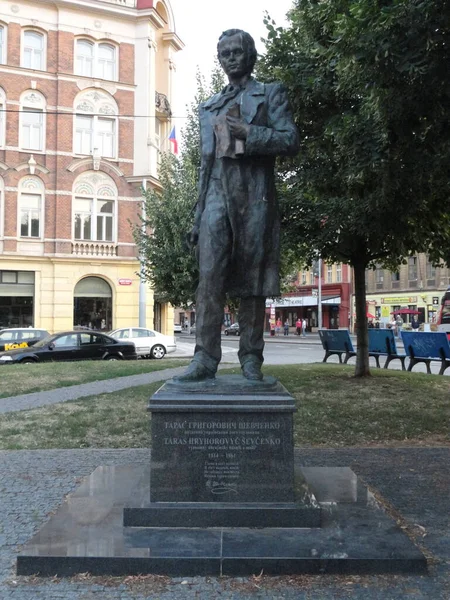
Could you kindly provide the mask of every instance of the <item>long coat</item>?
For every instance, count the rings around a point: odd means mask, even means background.
[[[197,220],[208,218],[208,204],[222,202],[226,209],[232,234],[232,250],[224,287],[231,297],[262,296],[279,296],[279,245],[280,221],[275,191],[274,168],[276,156],[295,155],[298,151],[298,132],[292,118],[285,89],[278,83],[264,84],[250,78],[239,100],[240,115],[250,126],[245,145],[244,155],[237,158],[216,158],[216,146],[214,130],[214,122],[217,114],[226,107],[226,97],[223,92],[215,95],[201,105],[199,111],[201,138],[201,162],[197,211]],[[202,227],[200,227],[200,253],[202,248]]]

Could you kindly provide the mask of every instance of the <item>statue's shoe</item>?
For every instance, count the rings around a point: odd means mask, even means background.
[[[191,382],[202,381],[208,379],[215,379],[215,373],[211,371],[201,363],[194,361],[187,367],[185,372],[181,376],[174,377],[174,381],[179,382]]]
[[[242,369],[243,375],[246,379],[251,380],[256,380],[258,381],[263,379],[263,375],[261,371],[261,366],[257,363],[252,361],[248,361],[242,365]]]

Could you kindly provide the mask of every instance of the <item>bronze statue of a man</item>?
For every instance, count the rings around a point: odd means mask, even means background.
[[[196,298],[196,347],[192,362],[178,381],[196,381],[214,378],[221,356],[221,331],[226,292],[231,297],[240,299],[239,317],[240,331],[239,358],[244,378],[261,381],[264,343],[265,297],[279,295],[279,216],[275,194],[274,171],[275,157],[282,155],[295,155],[298,151],[298,133],[292,118],[285,89],[280,83],[263,84],[251,77],[257,55],[253,37],[241,30],[233,29],[223,32],[218,43],[218,57],[230,84],[199,107],[201,138],[201,163],[198,200],[194,226],[190,234],[191,244],[198,244],[199,280]]]

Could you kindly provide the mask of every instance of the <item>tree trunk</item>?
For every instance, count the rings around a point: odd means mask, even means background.
[[[357,340],[357,353],[356,360],[355,377],[361,377],[370,376],[369,358],[368,351],[368,331],[365,282],[366,261],[363,260],[353,263],[354,272],[355,292],[356,324],[355,325]]]

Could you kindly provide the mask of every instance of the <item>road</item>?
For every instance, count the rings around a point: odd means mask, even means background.
[[[309,334],[305,338],[292,335],[285,337],[271,338],[267,337],[264,353],[265,364],[275,365],[292,364],[301,364],[322,362],[324,355],[324,351],[317,334]],[[222,335],[222,363],[239,363],[237,354],[239,343],[239,337],[227,337]],[[177,353],[168,355],[169,358],[175,356],[188,358],[193,356],[195,340],[194,335],[180,334],[177,338]],[[400,360],[394,360],[389,364],[389,369],[401,369]],[[413,371],[426,373],[426,367],[423,363],[415,366]],[[431,369],[434,374],[438,374],[440,365],[437,361],[431,364]],[[328,363],[338,363],[338,356],[333,356],[328,359]],[[370,362],[371,366],[376,367],[375,359],[371,358]],[[400,353],[403,349],[401,343],[396,344]],[[355,364],[355,357],[349,360],[350,365]],[[385,359],[381,357],[380,361],[383,366]],[[450,375],[450,369],[446,369],[446,375]]]

